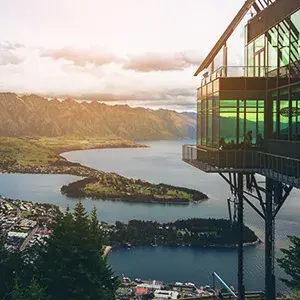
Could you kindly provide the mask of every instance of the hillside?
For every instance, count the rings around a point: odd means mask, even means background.
[[[221,115],[220,119],[221,129],[221,136],[225,137],[225,138],[229,139],[233,138],[233,132],[235,135],[236,131],[236,127],[237,125],[236,118],[232,117],[222,117]],[[247,131],[251,130],[256,133],[256,122],[250,120],[246,120],[246,125]],[[198,115],[194,112],[185,112],[181,114],[184,115],[192,119],[196,120]],[[259,121],[258,124],[258,131],[261,133],[265,132],[264,131],[264,125],[263,121]],[[240,128],[244,128],[244,120],[240,118]],[[240,137],[242,138],[243,134],[242,131]]]
[[[14,137],[23,136],[41,136],[52,137],[68,135],[83,136],[94,136],[112,139],[120,138],[134,140],[169,139],[190,138],[195,136],[196,128],[196,121],[187,115],[168,110],[153,110],[141,108],[131,108],[127,105],[111,106],[95,102],[89,103],[84,102],[80,103],[71,99],[67,99],[63,101],[53,100],[50,101],[45,98],[34,95],[17,96],[15,93],[0,93],[0,136]]]

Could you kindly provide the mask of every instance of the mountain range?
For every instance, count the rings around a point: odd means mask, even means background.
[[[53,137],[66,135],[89,136],[94,136],[112,139],[117,138],[136,140],[173,139],[192,138],[196,137],[196,121],[195,116],[188,113],[180,113],[170,110],[154,110],[143,108],[132,108],[126,105],[111,106],[96,102],[79,102],[73,99],[66,99],[62,101],[55,99],[51,100],[37,95],[25,95],[21,96],[13,93],[0,93],[0,136],[40,136]]]

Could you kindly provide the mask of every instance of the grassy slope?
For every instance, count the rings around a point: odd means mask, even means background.
[[[133,142],[120,139],[116,140],[109,140],[101,138],[79,138],[72,136],[64,136],[53,138],[43,137],[36,137],[38,138],[28,137],[17,138],[11,137],[0,137],[0,165],[7,162],[16,163],[23,166],[36,166],[47,165],[62,159],[58,154],[64,151],[79,150],[98,148],[113,147],[121,146],[128,147],[132,147],[136,145]]]
[[[167,187],[151,184],[137,180],[129,180],[123,177],[115,176],[107,178],[101,178],[96,182],[87,184],[84,189],[85,195],[92,197],[99,195],[106,194],[116,194],[125,196],[128,195],[135,195],[152,196],[156,198],[165,200],[172,199],[185,199],[189,201],[193,201],[193,195],[185,191],[182,191],[175,188]]]
[[[17,164],[22,167],[27,166],[33,167],[50,165],[59,160],[66,160],[59,155],[60,152],[81,149],[116,147],[133,147],[137,145],[132,142],[121,140],[112,140],[108,141],[100,138],[91,138],[81,139],[70,136],[63,136],[65,137],[51,138],[42,137],[36,138],[29,137],[19,138],[12,138],[0,137],[0,167],[4,167],[13,166]],[[75,190],[75,195],[83,192],[83,196],[99,198],[107,198],[116,199],[120,198],[129,199],[135,199],[143,196],[144,201],[151,200],[178,202],[187,202],[204,200],[207,196],[199,192],[161,184],[156,185],[140,180],[131,179],[112,173],[105,173],[101,172],[101,175],[97,176],[96,181],[91,182],[82,187],[78,188],[78,182],[74,182]]]
[[[20,138],[12,138],[0,137],[0,165],[7,163],[17,163],[21,165],[47,165],[56,161],[59,160],[59,156],[52,151],[52,150],[45,147],[41,147],[36,144]]]

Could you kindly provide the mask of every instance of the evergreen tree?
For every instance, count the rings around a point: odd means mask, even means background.
[[[8,251],[5,247],[5,235],[0,235],[0,291],[0,299],[8,299],[12,291],[14,285],[16,284],[15,279],[15,275],[20,273],[22,269],[23,262],[21,256],[18,252],[14,252]]]
[[[97,210],[95,206],[94,206],[91,212],[90,221],[91,230],[95,233],[98,233],[99,231],[99,222],[97,214]]]
[[[12,291],[10,297],[11,300],[23,300],[24,298],[23,291],[22,293],[22,288],[20,287],[20,283],[18,278],[17,277],[14,281],[14,283]]]
[[[33,278],[28,288],[26,289],[25,296],[22,300],[46,300],[47,298],[45,292],[45,291],[39,284],[35,278]]]
[[[280,259],[278,259],[278,263],[281,268],[284,269],[285,273],[291,278],[287,279],[281,279],[285,284],[293,290],[300,290],[300,238],[298,238],[294,236],[289,236],[289,238],[291,242],[291,244],[288,249],[282,249],[283,257]]]
[[[36,262],[40,284],[46,287],[46,291],[53,299],[58,300],[72,299],[73,300],[90,300],[94,299],[109,300],[115,299],[115,291],[117,287],[116,280],[112,279],[112,272],[106,261],[102,256],[103,243],[101,239],[95,238],[95,232],[101,234],[99,226],[96,226],[95,213],[89,218],[81,202],[77,202],[73,215],[68,211],[54,226],[52,235],[48,240],[47,244],[38,249],[38,258]]]
[[[107,234],[102,230],[101,230],[96,207],[94,206],[91,212],[90,219],[90,228],[91,236],[94,237],[95,241],[96,244],[100,246],[99,250],[102,251],[102,255],[103,253],[104,247],[103,247],[107,241]]]

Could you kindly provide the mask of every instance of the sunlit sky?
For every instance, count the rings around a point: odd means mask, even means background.
[[[9,91],[19,93],[36,93],[51,97],[71,97],[79,99],[109,101],[113,103],[127,103],[133,106],[159,107],[182,110],[194,109],[196,89],[200,82],[200,77],[193,77],[194,71],[245,1],[242,0],[102,0],[0,0],[0,91]],[[243,43],[241,38],[242,30],[240,28],[232,42],[234,52],[239,53]],[[242,57],[235,56],[238,62]]]

